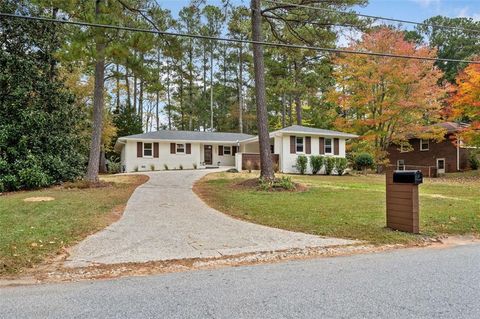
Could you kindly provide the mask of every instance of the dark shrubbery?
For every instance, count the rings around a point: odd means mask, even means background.
[[[345,158],[336,158],[335,163],[335,168],[337,172],[340,176],[344,174],[344,173],[347,168],[348,164],[348,160]]]
[[[479,154],[477,152],[471,151],[469,155],[469,164],[471,169],[474,170],[478,170],[480,166]]]
[[[335,167],[336,159],[333,157],[326,157],[325,160],[325,172],[327,175],[331,175],[332,172]]]
[[[323,156],[313,155],[310,158],[310,162],[312,170],[312,174],[317,174],[322,168],[324,164],[324,158]]]
[[[308,163],[308,158],[304,155],[298,155],[296,161],[296,167],[300,174],[305,174],[307,169]]]
[[[356,168],[360,170],[366,171],[368,168],[372,168],[374,165],[374,160],[372,155],[368,153],[361,153],[357,155],[356,155],[354,159]]]
[[[74,105],[74,96],[63,86],[63,81],[56,72],[52,39],[53,35],[42,25],[21,20],[1,19],[0,25],[0,96],[0,189],[11,191],[43,187],[57,183],[73,180],[83,175],[86,161],[85,139],[78,129],[85,127],[87,113]],[[1,10],[9,11],[8,4],[0,5]]]

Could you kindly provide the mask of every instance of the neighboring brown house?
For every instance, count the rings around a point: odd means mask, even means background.
[[[468,158],[469,154],[469,150],[463,146],[457,135],[466,125],[453,122],[446,122],[437,124],[446,130],[445,138],[440,142],[433,140],[414,138],[410,139],[409,143],[413,149],[406,151],[402,151],[402,147],[395,145],[391,145],[388,150],[388,158],[391,165],[395,165],[399,169],[417,169],[422,170],[424,176],[435,176],[438,174],[461,171],[468,169],[469,163]]]

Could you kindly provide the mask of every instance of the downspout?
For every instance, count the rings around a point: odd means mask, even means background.
[[[460,140],[457,134],[456,138],[457,136],[457,144],[456,142],[457,146],[457,171],[460,171]]]

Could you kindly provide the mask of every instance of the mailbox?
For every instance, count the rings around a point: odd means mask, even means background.
[[[393,183],[418,185],[422,183],[423,183],[423,175],[421,171],[417,170],[398,170],[393,172]]]

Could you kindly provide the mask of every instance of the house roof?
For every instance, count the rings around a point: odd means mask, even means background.
[[[435,126],[440,127],[445,129],[447,134],[459,132],[469,127],[469,125],[465,123],[449,122],[441,122],[443,123],[439,123],[432,125]]]
[[[247,139],[254,136],[241,133],[210,132],[198,131],[162,130],[150,132],[122,137],[118,140],[137,139],[145,140],[143,139],[164,140],[191,141],[200,141],[223,142],[235,142]]]
[[[314,134],[318,135],[331,136],[349,138],[356,138],[359,136],[357,135],[343,132],[331,130],[309,127],[298,125],[293,125],[276,131],[274,133],[286,133],[309,134]]]

